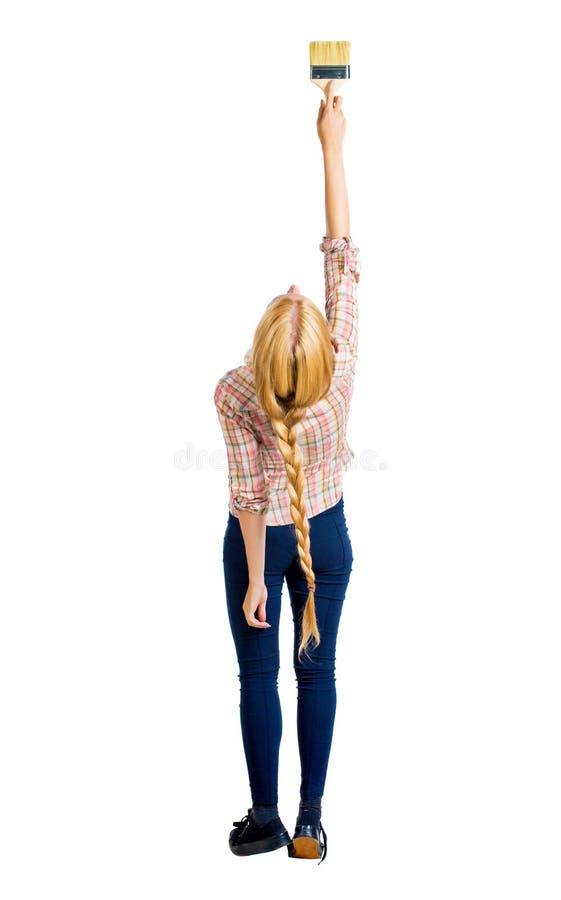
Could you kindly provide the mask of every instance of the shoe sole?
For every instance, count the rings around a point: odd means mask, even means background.
[[[290,844],[291,839],[287,831],[285,833],[250,843],[240,844],[231,844],[230,848],[233,854],[239,856],[247,856],[265,852],[274,851]]]
[[[321,859],[321,850],[319,842],[315,838],[307,836],[293,838],[288,850],[289,856],[293,858],[308,859]]]

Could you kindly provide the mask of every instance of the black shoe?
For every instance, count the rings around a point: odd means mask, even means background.
[[[290,836],[279,817],[275,818],[263,826],[256,825],[251,818],[251,808],[247,815],[243,817],[241,821],[232,823],[236,826],[230,833],[229,840],[230,849],[235,855],[244,856],[276,850],[290,843]]]
[[[290,857],[304,859],[319,859],[320,863],[325,859],[327,852],[327,836],[320,821],[318,826],[307,824],[297,825],[292,840],[288,846],[288,853]]]

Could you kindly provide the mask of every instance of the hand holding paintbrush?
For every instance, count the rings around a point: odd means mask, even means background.
[[[326,86],[326,99],[321,101],[317,119],[317,129],[323,152],[325,183],[326,236],[336,238],[350,235],[350,214],[343,159],[343,143],[346,127],[346,120],[342,111],[342,97],[335,95],[336,81],[330,81]]]
[[[317,131],[324,152],[341,151],[346,129],[346,120],[342,111],[342,104],[343,98],[339,95],[334,95],[337,88],[337,82],[331,79],[325,87],[326,99],[321,99],[317,120]]]

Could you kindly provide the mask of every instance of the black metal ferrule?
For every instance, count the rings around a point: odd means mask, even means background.
[[[310,79],[314,80],[319,79],[350,79],[350,65],[310,65]]]

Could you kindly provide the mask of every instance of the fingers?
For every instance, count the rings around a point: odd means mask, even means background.
[[[262,628],[271,628],[270,624],[264,621],[259,621],[256,619],[254,614],[249,614],[246,618],[247,624],[253,627]]]
[[[271,627],[266,621],[266,613],[267,591],[264,584],[260,587],[249,587],[243,604],[242,609],[248,625],[257,628],[267,628]]]
[[[331,79],[328,83],[326,87],[325,93],[326,93],[327,104],[331,106],[335,106],[339,107],[342,102],[342,95],[336,95],[337,85],[337,79]]]
[[[266,621],[266,602],[258,604],[255,610],[251,610],[250,608],[244,607],[243,611],[248,625],[259,628],[267,628],[272,627]],[[258,617],[256,619],[256,612]]]

